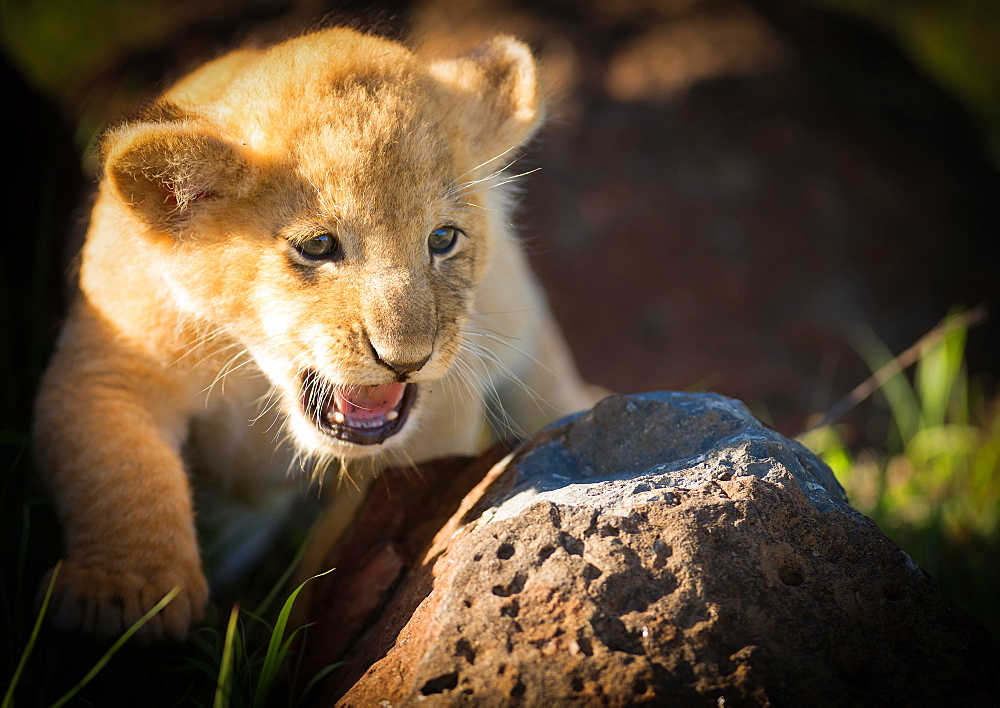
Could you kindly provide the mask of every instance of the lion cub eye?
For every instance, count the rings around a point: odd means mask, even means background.
[[[431,252],[436,255],[445,255],[451,251],[457,243],[460,232],[457,228],[449,226],[444,226],[436,229],[431,232],[428,237],[428,246]]]
[[[338,254],[339,250],[339,244],[336,238],[332,235],[328,233],[321,233],[313,236],[305,240],[295,244],[296,249],[304,256],[309,259],[325,259],[330,258]]]

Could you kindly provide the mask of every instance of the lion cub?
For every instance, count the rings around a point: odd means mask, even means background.
[[[541,109],[535,66],[526,46],[501,36],[466,56],[429,62],[396,42],[335,28],[293,39],[266,50],[239,50],[209,63],[171,87],[139,118],[108,131],[101,145],[103,172],[82,257],[78,291],[36,401],[36,451],[65,530],[65,557],[55,585],[55,622],[107,637],[131,625],[176,585],[182,592],[146,629],[146,637],[183,636],[202,615],[208,591],[196,537],[192,489],[212,488],[266,510],[287,493],[289,473],[307,460],[370,468],[480,450],[488,410],[500,411],[506,422],[524,432],[592,403],[508,225],[510,202],[501,170],[539,124]]]

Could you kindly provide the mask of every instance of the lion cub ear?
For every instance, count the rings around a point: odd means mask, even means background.
[[[459,116],[474,148],[483,152],[482,159],[498,157],[528,139],[539,125],[542,115],[542,105],[535,62],[528,46],[510,37],[498,36],[478,47],[469,54],[454,59],[431,62],[430,69],[432,74],[455,94],[459,102]]]
[[[125,125],[112,130],[105,137],[102,144],[102,161],[105,175],[122,201],[136,210],[151,224],[168,230],[193,215],[196,203],[244,196],[253,184],[251,169],[242,151],[199,126],[186,122],[139,122]]]

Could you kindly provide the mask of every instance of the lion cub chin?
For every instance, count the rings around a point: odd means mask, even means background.
[[[66,555],[55,584],[55,623],[106,636],[120,633],[176,586],[181,593],[143,630],[146,638],[183,637],[202,614],[208,592],[196,535],[191,488],[216,491],[273,516],[287,496],[289,471],[310,466],[373,470],[381,466],[477,452],[488,439],[490,413],[507,430],[526,432],[592,403],[508,225],[510,203],[502,170],[541,120],[535,65],[525,45],[498,36],[467,56],[431,61],[392,41],[334,28],[294,39],[265,50],[240,50],[221,57],[185,77],[136,118],[108,131],[100,147],[103,172],[83,254],[77,293],[36,402],[36,452],[65,529]]]

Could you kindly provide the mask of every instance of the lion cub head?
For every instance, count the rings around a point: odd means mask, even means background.
[[[453,369],[463,347],[462,327],[498,241],[506,236],[503,189],[490,189],[507,154],[532,134],[540,115],[534,63],[524,44],[499,37],[466,57],[430,62],[396,43],[338,28],[301,37],[262,51],[238,51],[206,65],[174,86],[142,117],[109,132],[102,147],[104,177],[98,211],[117,225],[89,242],[87,261],[98,283],[102,266],[111,275],[125,255],[158,290],[159,303],[202,334],[195,344],[208,355],[236,346],[246,350],[277,392],[299,445],[311,451],[346,457],[367,455],[399,445],[421,416],[422,400]]]

